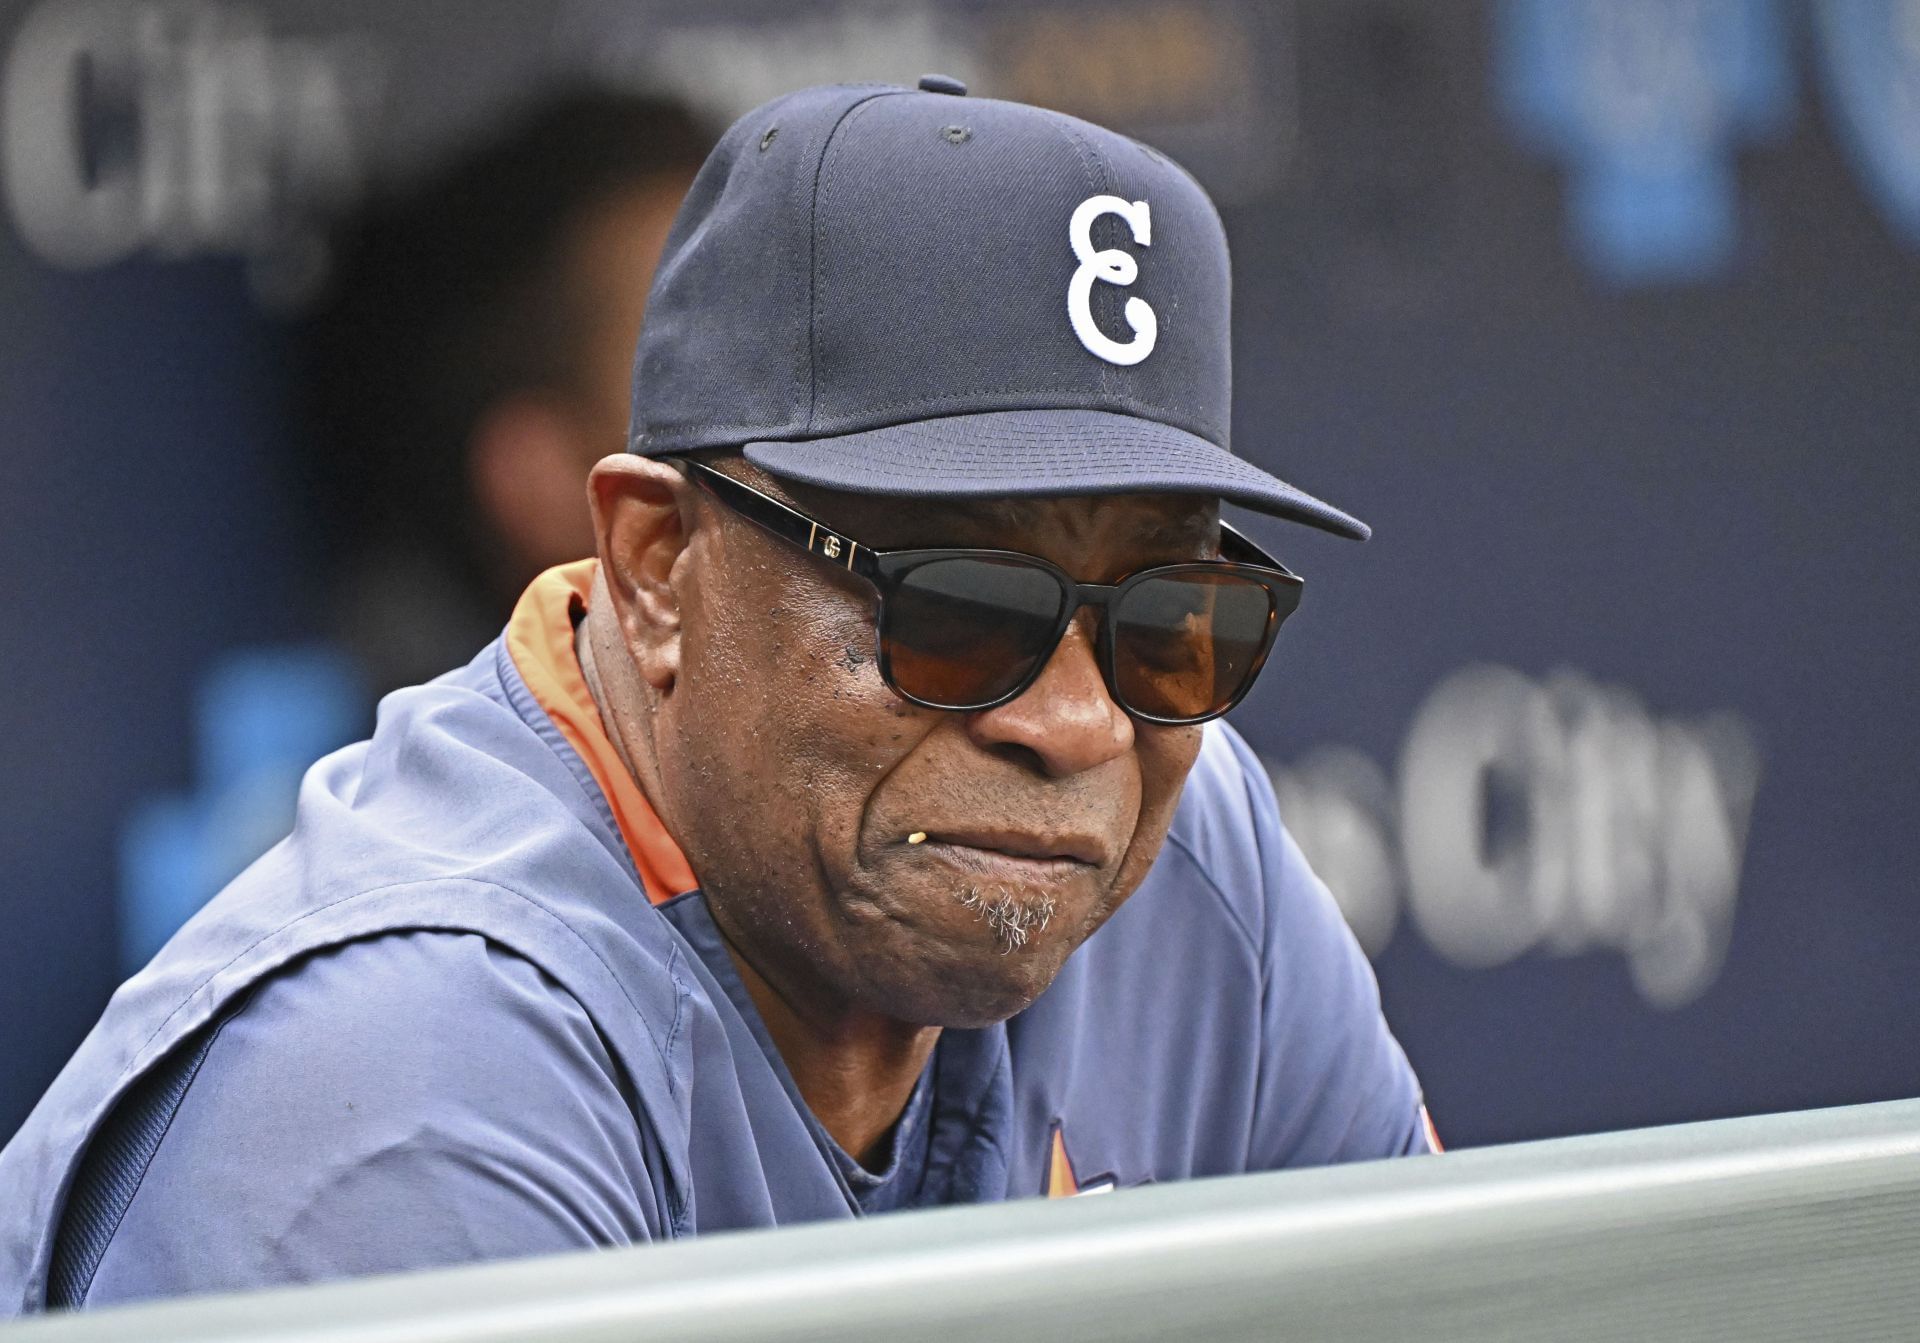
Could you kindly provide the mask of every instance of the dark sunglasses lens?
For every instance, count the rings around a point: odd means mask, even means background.
[[[1276,621],[1275,605],[1266,585],[1235,575],[1194,572],[1147,579],[1127,592],[1114,613],[1115,681],[1121,698],[1132,711],[1164,719],[1198,719],[1221,712],[1237,698],[1261,667]]]
[[[971,557],[933,560],[914,567],[895,586],[884,606],[880,634],[895,685],[906,694],[937,706],[965,708],[991,703],[1010,692],[1051,652],[1066,599],[1061,583],[1049,571],[1021,562]]]

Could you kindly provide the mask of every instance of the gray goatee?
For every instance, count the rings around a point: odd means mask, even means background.
[[[1023,899],[1003,890],[986,890],[971,885],[960,888],[959,902],[986,921],[998,940],[1002,954],[1008,954],[1025,945],[1029,938],[1047,927],[1055,911],[1055,899],[1049,895],[1034,899]]]

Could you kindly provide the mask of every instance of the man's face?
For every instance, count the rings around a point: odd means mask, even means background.
[[[784,543],[699,493],[696,527],[674,574],[683,619],[680,669],[660,711],[655,733],[666,815],[700,879],[716,919],[739,953],[796,1008],[872,1012],[918,1026],[980,1026],[1022,1010],[1051,982],[1065,960],[1137,886],[1158,853],[1200,741],[1200,729],[1136,723],[1112,701],[1095,658],[1095,613],[1082,610],[1036,682],[1013,702],[970,714],[917,708],[887,689],[874,663],[873,590],[860,580]],[[873,547],[988,546],[1042,555],[1083,581],[1107,582],[1150,564],[1205,558],[1215,552],[1213,502],[1175,497],[1070,498],[970,506],[785,488],[738,460],[723,468]]]

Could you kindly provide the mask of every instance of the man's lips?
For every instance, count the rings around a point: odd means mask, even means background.
[[[1075,833],[1041,833],[1008,829],[930,829],[918,848],[936,851],[960,865],[982,869],[992,868],[1038,876],[1052,876],[1105,866],[1105,847],[1093,836]]]

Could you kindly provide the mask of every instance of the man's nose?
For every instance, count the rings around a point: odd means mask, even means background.
[[[1113,700],[1099,666],[1093,641],[1093,611],[1082,611],[1071,624],[1034,683],[1011,702],[969,716],[969,731],[977,743],[989,747],[1017,746],[1033,754],[1049,777],[1066,777],[1097,766],[1122,755],[1134,745],[1134,728],[1131,718]]]

